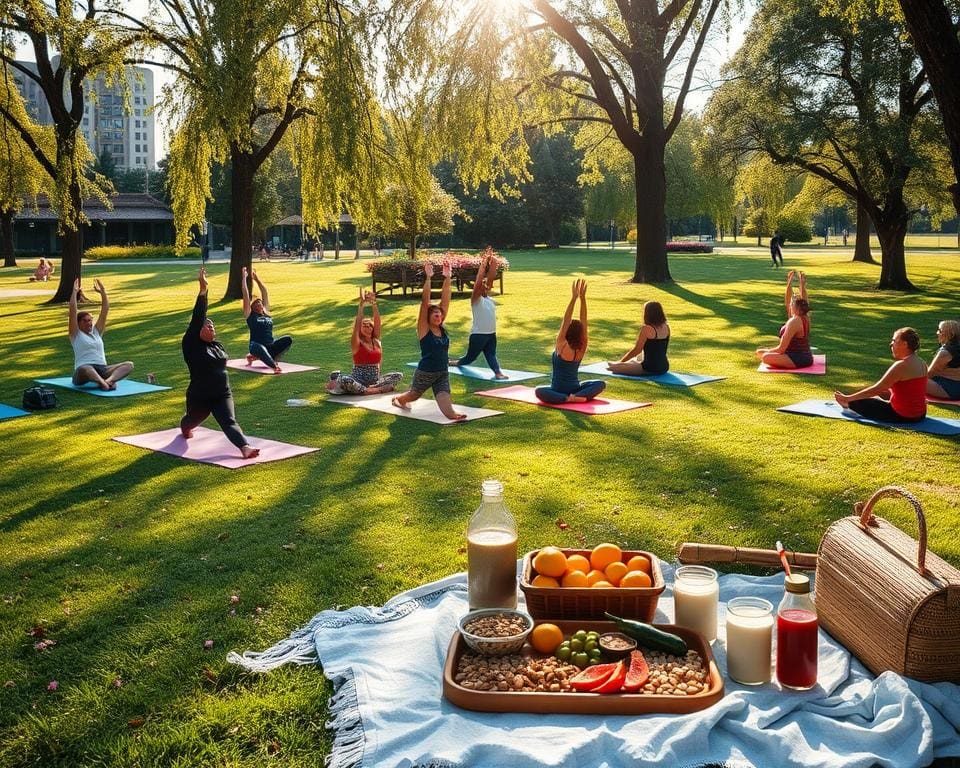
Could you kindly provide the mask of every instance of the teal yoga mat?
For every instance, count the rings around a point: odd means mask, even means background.
[[[162,391],[172,389],[169,387],[156,385],[124,379],[118,382],[115,390],[101,390],[96,384],[88,383],[81,386],[74,385],[70,377],[62,377],[59,378],[35,379],[39,383],[60,387],[101,397],[118,397]]]
[[[579,372],[595,374],[634,381],[649,382],[672,386],[692,387],[704,383],[722,380],[726,377],[707,375],[676,373],[671,371],[661,375],[651,376],[638,376],[614,373],[607,369],[607,363],[602,361],[580,366]]]
[[[464,366],[451,366],[447,370],[452,374],[497,383],[514,383],[526,380],[545,377],[550,374],[502,368],[501,372],[506,375],[508,379],[497,379],[493,371],[486,367]],[[406,366],[416,368],[419,363],[411,362]]]
[[[916,423],[891,423],[877,421],[865,418],[855,413],[844,409],[834,401],[815,400],[811,399],[776,409],[781,412],[845,420],[858,423],[882,427],[907,430],[945,436],[951,436],[960,435],[960,420],[934,417],[927,416],[924,420]]]
[[[23,410],[10,406],[4,404],[0,404],[0,420],[10,419],[22,416],[30,415],[30,411]]]

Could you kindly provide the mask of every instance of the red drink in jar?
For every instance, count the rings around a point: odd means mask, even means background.
[[[802,690],[811,688],[817,684],[818,664],[818,623],[816,609],[809,593],[810,585],[808,576],[801,574],[793,574],[785,578],[785,595],[778,609],[777,628],[776,673],[781,686]]]

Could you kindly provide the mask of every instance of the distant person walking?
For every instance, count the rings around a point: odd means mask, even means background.
[[[785,241],[781,234],[777,231],[770,240],[770,252],[773,263],[773,267],[776,268],[783,265],[782,245]]]

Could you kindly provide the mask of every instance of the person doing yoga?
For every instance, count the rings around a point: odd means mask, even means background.
[[[776,348],[760,348],[756,350],[757,357],[765,364],[773,368],[790,369],[804,368],[813,365],[813,358],[810,347],[809,338],[810,323],[809,316],[809,304],[805,276],[803,272],[799,272],[799,295],[794,295],[792,284],[795,274],[792,269],[788,274],[784,301],[788,320],[779,330],[780,342]]]
[[[618,362],[608,362],[607,368],[613,373],[637,376],[665,374],[669,369],[667,352],[670,336],[670,329],[662,305],[655,301],[649,301],[644,304],[643,321],[636,343]]]
[[[586,402],[593,399],[605,389],[606,383],[600,380],[589,380],[581,382],[578,379],[578,368],[588,348],[588,330],[586,298],[587,282],[579,278],[572,283],[572,295],[565,312],[552,355],[552,381],[550,386],[538,387],[535,391],[536,397],[545,403],[554,404]],[[579,297],[580,303],[579,320],[572,320],[573,311]]]
[[[192,438],[194,428],[212,414],[228,440],[238,448],[244,458],[253,458],[259,455],[259,449],[250,447],[236,420],[234,403],[226,369],[228,357],[223,345],[216,340],[216,331],[213,321],[206,317],[208,285],[205,268],[200,268],[199,273],[199,290],[190,323],[182,339],[182,354],[189,370],[190,379],[186,392],[186,411],[180,422],[180,429],[184,439]]]
[[[486,254],[481,260],[471,296],[472,324],[467,353],[457,360],[452,360],[451,364],[458,367],[468,365],[482,352],[489,367],[494,373],[496,379],[508,379],[502,372],[496,354],[497,343],[496,328],[496,302],[489,296],[497,270],[496,262],[492,256]]]
[[[333,394],[371,395],[393,391],[402,378],[402,373],[392,372],[381,376],[380,364],[382,359],[381,330],[381,321],[376,296],[373,292],[360,289],[357,314],[353,326],[351,345],[353,360],[353,369],[349,375],[341,375],[339,371],[333,372],[326,386],[327,391]],[[372,319],[364,317],[364,306],[372,307]]]
[[[926,387],[927,395],[943,399],[960,400],[960,322],[953,320],[946,320],[938,323],[937,340],[941,345],[931,362],[928,369],[928,379]]]
[[[449,338],[443,325],[450,304],[452,267],[446,260],[442,266],[443,281],[440,305],[430,304],[433,263],[424,262],[425,278],[417,325],[421,356],[409,391],[391,399],[393,406],[408,409],[409,403],[418,400],[426,390],[432,388],[439,408],[448,419],[458,421],[466,419],[466,415],[455,411],[452,404],[448,370],[449,362]]]
[[[920,344],[919,336],[913,328],[905,327],[894,332],[890,347],[895,361],[880,380],[873,385],[848,395],[838,391],[834,393],[835,400],[844,408],[855,412],[869,419],[893,423],[909,423],[922,421],[926,415],[927,366],[917,354]]]
[[[97,279],[93,281],[94,290],[101,296],[101,309],[95,322],[90,312],[85,311],[77,312],[78,296],[81,292],[79,277],[74,283],[69,302],[68,332],[75,359],[72,380],[73,384],[79,386],[89,382],[95,382],[102,391],[116,390],[116,383],[130,374],[134,368],[134,364],[130,361],[114,364],[107,364],[104,345],[102,336],[105,332],[110,305],[108,295],[101,281]]]
[[[282,373],[278,361],[294,342],[291,336],[284,336],[274,339],[273,332],[273,320],[270,314],[270,303],[267,289],[254,270],[250,270],[250,275],[259,288],[261,296],[251,298],[248,279],[248,271],[245,266],[242,270],[242,281],[243,311],[250,333],[249,352],[246,357],[247,363],[252,364],[255,359],[259,359],[276,373]]]

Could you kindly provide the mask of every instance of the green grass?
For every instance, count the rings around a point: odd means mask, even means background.
[[[652,408],[595,418],[477,397],[487,383],[452,376],[454,403],[503,409],[507,415],[451,428],[322,403],[325,370],[349,368],[348,336],[358,286],[370,284],[361,262],[255,264],[270,289],[278,332],[295,335],[290,361],[320,365],[321,372],[277,377],[231,374],[241,425],[252,434],[321,448],[310,456],[230,472],[120,445],[110,437],[176,426],[188,377],[178,347],[196,292],[195,265],[91,265],[86,274],[103,278],[114,302],[106,345],[110,359],[134,359],[137,380],[152,370],[172,392],[115,401],[60,390],[60,409],[0,423],[3,468],[0,492],[0,766],[317,765],[330,748],[323,722],[330,689],[319,668],[283,669],[265,676],[249,675],[224,663],[227,650],[265,649],[322,609],[383,602],[399,591],[465,568],[464,532],[484,477],[504,480],[508,505],[518,519],[522,552],[549,543],[567,546],[613,541],[670,558],[684,540],[768,547],[780,538],[788,548],[814,552],[825,527],[883,484],[900,483],[916,492],[926,508],[931,549],[960,565],[958,440],[778,413],[775,407],[876,381],[888,363],[888,336],[898,326],[916,326],[929,359],[937,320],[954,316],[960,287],[955,254],[910,254],[909,276],[924,292],[914,295],[873,291],[879,268],[849,263],[848,253],[786,254],[791,266],[807,270],[813,308],[813,342],[829,356],[826,377],[757,375],[752,349],[773,339],[783,319],[783,272],[770,270],[762,250],[725,250],[720,254],[670,257],[675,284],[659,287],[629,284],[630,254],[568,249],[511,254],[499,311],[500,357],[505,367],[545,370],[573,276],[590,280],[591,360],[619,356],[634,342],[644,300],[662,300],[673,328],[672,369],[728,376],[724,381],[684,390],[609,379],[608,396],[655,402]],[[5,298],[0,401],[16,405],[31,378],[67,374],[71,365],[65,309],[22,298]],[[415,299],[382,298],[386,367],[397,370],[416,358]],[[211,315],[229,352],[242,355],[247,335],[238,304],[213,302]],[[471,315],[465,295],[454,301],[449,320],[453,355],[465,350]],[[877,512],[914,532],[909,506],[885,502]],[[26,288],[26,268],[0,270],[0,290]],[[210,266],[213,298],[222,295],[227,265]],[[35,651],[34,626],[42,626],[57,645]],[[286,398],[317,400],[315,408],[285,408]],[[934,406],[931,413],[958,418],[958,410]]]

